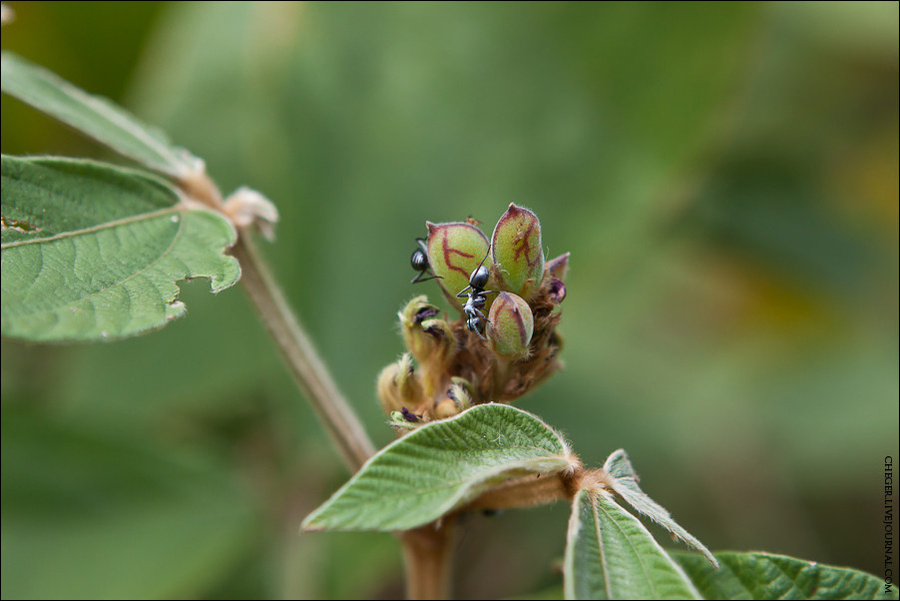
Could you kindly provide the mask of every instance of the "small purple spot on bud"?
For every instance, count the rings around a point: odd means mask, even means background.
[[[409,422],[416,423],[421,421],[421,416],[418,415],[409,411],[406,407],[402,407],[401,412],[404,419]]]
[[[549,296],[556,304],[560,304],[565,299],[567,292],[566,287],[562,280],[554,276],[551,276]]]
[[[435,317],[439,314],[439,310],[436,307],[428,305],[430,306],[425,306],[415,313],[413,320],[413,323],[417,324],[427,319]]]

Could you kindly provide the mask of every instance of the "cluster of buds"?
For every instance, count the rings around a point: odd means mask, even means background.
[[[567,293],[563,282],[568,265],[569,253],[546,262],[542,246],[540,222],[532,211],[511,204],[494,229],[490,242],[474,220],[440,224],[427,223],[428,234],[412,257],[413,268],[422,272],[430,269],[446,299],[462,316],[453,322],[424,296],[415,297],[398,313],[407,353],[382,371],[377,386],[379,400],[398,431],[411,430],[426,422],[450,417],[477,403],[509,402],[525,394],[561,367],[557,356],[563,342],[555,330],[560,318],[559,306]]]

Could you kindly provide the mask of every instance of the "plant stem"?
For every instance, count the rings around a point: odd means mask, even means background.
[[[363,429],[354,412],[339,391],[331,376],[315,351],[308,337],[292,312],[270,273],[265,262],[250,236],[249,228],[240,228],[239,240],[231,251],[242,268],[241,282],[299,387],[307,398],[352,472],[356,472],[375,451],[374,446]],[[455,526],[451,518],[438,527],[431,525],[397,534],[402,546],[406,570],[407,594],[409,599],[448,599]]]
[[[456,528],[455,520],[448,516],[439,526],[432,524],[398,534],[403,546],[403,552],[406,574],[407,598],[411,600],[450,599],[450,579]]]
[[[350,470],[355,473],[375,451],[374,446],[364,430],[356,415],[340,392],[327,369],[320,359],[304,330],[290,309],[283,294],[276,284],[260,252],[253,242],[249,228],[240,228],[238,241],[231,251],[242,268],[241,283],[260,316],[265,328],[274,341],[291,374],[319,417]]]

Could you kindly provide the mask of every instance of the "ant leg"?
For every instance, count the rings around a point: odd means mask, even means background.
[[[488,321],[486,317],[482,311],[476,308],[472,308],[473,312],[476,313],[477,317],[475,321],[476,325],[475,333],[483,340],[487,341],[487,339],[483,332],[487,326]],[[482,327],[478,330],[477,324],[480,324]]]
[[[487,340],[486,336],[481,332],[484,328],[486,323],[485,321],[480,322],[482,326],[481,330],[477,329],[477,325],[475,330],[475,332],[482,340],[487,341]]]
[[[431,276],[423,279],[423,277],[426,273],[425,271],[421,271],[411,282],[412,285],[416,283],[429,281],[433,279],[442,279],[442,276],[432,274]]]

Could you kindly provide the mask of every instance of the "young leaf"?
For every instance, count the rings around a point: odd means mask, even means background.
[[[90,95],[51,72],[8,52],[3,52],[0,58],[2,62],[2,74],[0,80],[2,91],[28,104],[118,152],[139,162],[150,168],[178,178],[203,170],[202,160],[171,144],[162,133],[141,123],[134,117],[105,98]]]
[[[678,524],[674,520],[666,509],[659,505],[640,489],[637,482],[637,477],[626,453],[622,448],[611,454],[607,459],[603,468],[611,478],[610,487],[630,505],[641,514],[646,516],[663,527],[684,543],[702,553],[712,566],[717,568],[718,564],[712,553],[699,541]]]
[[[680,568],[637,519],[613,501],[609,495],[582,489],[575,497],[569,523],[564,563],[564,590],[566,599],[699,599],[700,595]]]
[[[674,554],[676,558],[706,598],[712,599],[898,599],[897,587],[892,585],[890,593],[886,593],[884,579],[853,569],[836,567],[774,554],[725,552],[715,554],[722,566],[717,571],[697,556],[686,553]]]
[[[565,442],[559,434],[535,416],[507,405],[486,404],[476,406],[450,419],[427,424],[384,448],[367,462],[356,475],[304,521],[303,527],[308,530],[376,530],[385,531],[411,529],[433,521],[470,501],[483,492],[509,479],[530,474],[551,474],[563,471],[574,461]]]
[[[186,205],[165,181],[148,174],[87,161],[52,158],[22,158],[2,156],[2,303],[0,307],[3,335],[38,341],[83,341],[124,337],[162,326],[185,312],[175,282],[186,278],[209,277],[213,293],[229,287],[240,277],[237,261],[223,253],[235,240],[235,232],[227,221],[215,213]]]

